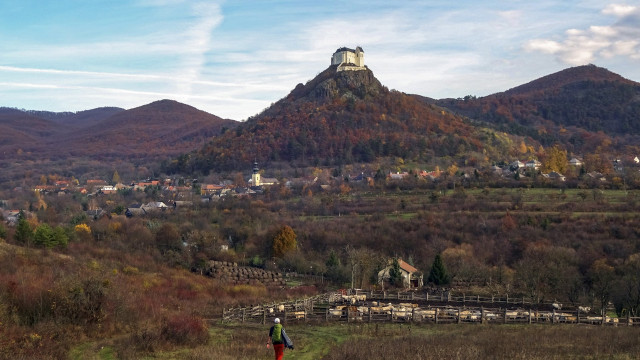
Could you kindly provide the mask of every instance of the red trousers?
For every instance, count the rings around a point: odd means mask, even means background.
[[[284,344],[274,344],[273,346],[275,353],[275,359],[277,360],[281,360],[283,359],[284,349]]]

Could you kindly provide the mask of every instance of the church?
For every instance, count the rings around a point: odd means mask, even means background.
[[[277,179],[273,178],[265,178],[261,177],[260,170],[257,161],[254,162],[252,177],[248,182],[251,187],[268,186],[275,185],[279,183]]]
[[[331,58],[331,65],[337,65],[337,71],[351,71],[366,70],[364,63],[364,52],[362,48],[358,46],[355,50],[349,48],[343,47],[340,48],[335,51]]]

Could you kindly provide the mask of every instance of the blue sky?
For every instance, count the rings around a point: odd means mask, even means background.
[[[3,0],[0,4],[0,106],[57,111],[76,111],[103,106],[136,107],[161,99],[174,99],[222,117],[242,120],[259,112],[287,94],[297,84],[311,79],[329,65],[331,54],[339,47],[363,46],[365,62],[384,85],[405,92],[436,98],[486,95],[505,90],[568,67],[592,63],[606,68],[632,80],[640,81],[640,6],[639,2],[577,0],[501,1],[305,1],[283,0],[246,1],[130,0]]]

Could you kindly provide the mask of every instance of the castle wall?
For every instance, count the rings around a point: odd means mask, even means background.
[[[334,65],[338,65],[342,63],[348,63],[353,64],[359,67],[364,67],[364,53],[359,51],[354,52],[352,51],[340,51],[333,54],[331,64]]]

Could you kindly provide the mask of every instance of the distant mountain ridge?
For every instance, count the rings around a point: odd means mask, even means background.
[[[26,112],[37,117],[55,122],[59,124],[75,127],[87,127],[125,110],[117,107],[101,107],[99,108],[75,112],[57,112],[41,111],[27,110]]]
[[[591,134],[600,132],[608,136],[640,136],[640,83],[629,80],[606,69],[590,65],[566,69],[503,92],[479,98],[469,97],[462,99],[447,99],[437,100],[436,104],[467,117],[493,124],[501,130],[516,134],[530,136],[546,145],[561,143],[574,152],[587,152],[596,150],[588,141]]]
[[[591,64],[587,65],[569,68],[540,78],[508,90],[500,94],[509,95],[519,95],[531,93],[539,91],[544,91],[552,89],[558,89],[564,86],[578,82],[588,81],[597,82],[613,82],[631,85],[638,85],[638,83],[627,79],[604,68]]]
[[[222,119],[216,116],[172,100],[161,100],[140,107],[128,110],[111,107],[100,108],[73,113],[69,112],[58,113],[42,111],[25,111],[7,108],[0,108],[0,128],[6,136],[0,137],[0,144],[11,145],[30,151],[53,151],[60,155],[64,154],[87,155],[100,153],[105,154],[132,156],[143,156],[158,154],[177,154],[191,150],[198,145],[219,134],[224,128],[229,129],[235,127],[236,121]]]
[[[136,108],[118,112],[89,126],[79,129],[51,142],[55,146],[60,147],[66,144],[73,144],[72,154],[78,155],[82,154],[121,155],[128,157],[143,157],[153,155],[174,155],[193,150],[226,129],[234,128],[237,122],[223,119],[190,106],[171,100],[161,100]]]

